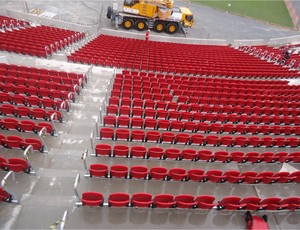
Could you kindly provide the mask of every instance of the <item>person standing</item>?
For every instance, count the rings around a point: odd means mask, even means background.
[[[145,41],[148,42],[149,40],[150,31],[149,28],[146,32],[145,37]]]

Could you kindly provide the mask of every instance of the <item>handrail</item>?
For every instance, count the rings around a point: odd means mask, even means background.
[[[23,155],[24,159],[26,160],[29,165],[30,169],[29,173],[32,174],[36,175],[36,172],[33,167],[31,163],[30,164],[29,155],[31,155],[33,152],[33,147],[34,146],[30,145],[24,150]]]
[[[86,159],[88,155],[88,149],[85,149],[84,153],[82,154],[81,158],[83,161],[85,171],[87,175],[89,175],[89,171],[87,166]]]
[[[41,141],[43,145],[43,153],[48,153],[48,149],[43,138],[47,132],[47,131],[46,127],[43,127],[39,132],[38,134],[39,138]]]

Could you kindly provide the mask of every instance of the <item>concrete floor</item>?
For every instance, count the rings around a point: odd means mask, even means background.
[[[47,136],[45,140],[49,150],[48,154],[34,152],[30,158],[31,163],[37,171],[37,175],[31,175],[20,173],[8,181],[7,186],[20,200],[20,205],[0,203],[0,229],[46,229],[62,217],[64,211],[68,209],[67,229],[93,229],[97,228],[112,229],[144,229],[246,229],[244,218],[245,211],[229,212],[230,211],[171,210],[124,208],[119,209],[104,207],[75,207],[76,197],[73,191],[73,183],[77,174],[81,174],[81,179],[78,189],[79,193],[93,190],[103,193],[106,199],[109,194],[115,192],[126,192],[130,194],[143,191],[154,194],[165,193],[177,194],[188,193],[195,195],[212,194],[219,199],[224,196],[233,195],[244,197],[252,195],[263,197],[276,196],[283,197],[300,195],[300,184],[270,185],[259,185],[199,183],[194,182],[156,181],[113,179],[83,178],[84,168],[81,156],[86,148],[91,154],[90,135],[95,129],[95,121],[99,114],[99,109],[104,99],[113,70],[99,67],[93,67],[92,74],[82,93],[72,105],[72,110],[66,114],[66,123],[56,123],[59,133],[58,137]],[[203,16],[200,21],[203,25],[197,24],[193,31],[200,30],[193,36],[205,38],[265,38],[299,34],[298,32],[272,27],[253,21],[253,26],[245,27],[246,19],[231,15],[226,15],[232,26],[224,26],[220,13],[204,7],[198,7]],[[148,167],[161,166],[168,168],[181,167],[188,169],[195,167],[207,170],[214,169],[226,170],[235,169],[242,171],[250,170],[261,171],[280,171],[282,164],[234,164],[176,161],[171,161],[98,157],[89,156],[87,160],[88,165],[94,163],[136,165],[144,165]],[[67,63],[61,55],[55,56],[51,60],[39,59],[0,52],[0,56],[6,55],[9,63],[43,68],[86,73],[91,66]],[[269,229],[300,229],[299,212],[284,212],[272,213],[268,212]],[[55,1],[43,2],[31,1],[33,7],[44,7],[52,11],[59,10],[62,19],[71,20],[67,16],[74,15],[74,11],[59,4]],[[251,148],[243,148],[176,146],[181,149],[186,148],[237,151],[235,150],[251,151]],[[73,5],[81,13],[91,18],[86,20],[86,24],[97,23],[96,16],[81,9],[81,2],[76,1]],[[8,157],[21,156],[22,150],[10,150],[0,147],[0,156]],[[149,143],[143,143],[103,141],[93,138],[94,143],[124,144],[149,146]],[[6,7],[19,8],[18,4],[12,1],[4,1]],[[278,148],[256,148],[255,151],[278,151]],[[300,149],[280,148],[285,151],[295,151]],[[0,131],[8,135],[13,135],[13,131]],[[72,4],[67,1],[62,1],[61,4]],[[299,169],[299,164],[294,164],[293,167]],[[0,178],[4,177],[5,173],[1,171]],[[85,4],[99,4],[91,1]],[[252,28],[258,31],[252,33]],[[171,145],[162,145],[167,148]],[[107,5],[107,0],[102,2]],[[206,25],[210,20],[210,26]],[[23,134],[32,136],[35,134]],[[257,215],[263,215],[263,211]],[[109,26],[108,21],[104,24]]]

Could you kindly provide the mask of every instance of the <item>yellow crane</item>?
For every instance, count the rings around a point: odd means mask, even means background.
[[[152,29],[157,32],[166,32],[172,34],[176,32],[180,29],[186,36],[187,29],[192,27],[194,23],[194,18],[192,13],[189,8],[185,7],[173,7],[174,3],[173,0],[124,0],[123,6],[121,11],[119,11],[119,5],[115,2],[113,6],[109,6],[107,12],[107,17],[115,24],[116,29],[120,24],[124,28],[128,30],[134,28],[140,31],[148,29]]]

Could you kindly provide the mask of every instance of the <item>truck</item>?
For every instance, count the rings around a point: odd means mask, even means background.
[[[119,10],[119,4],[115,1],[112,6],[108,6],[107,11],[107,18],[111,20],[114,24],[117,30],[120,24],[124,29],[129,30],[134,28],[139,31],[147,30],[148,29],[152,29],[156,32],[166,32],[172,34],[180,30],[186,35],[188,31],[194,24],[194,18],[192,13],[188,7],[174,7],[173,4],[174,4],[173,0],[124,0],[122,10]]]

